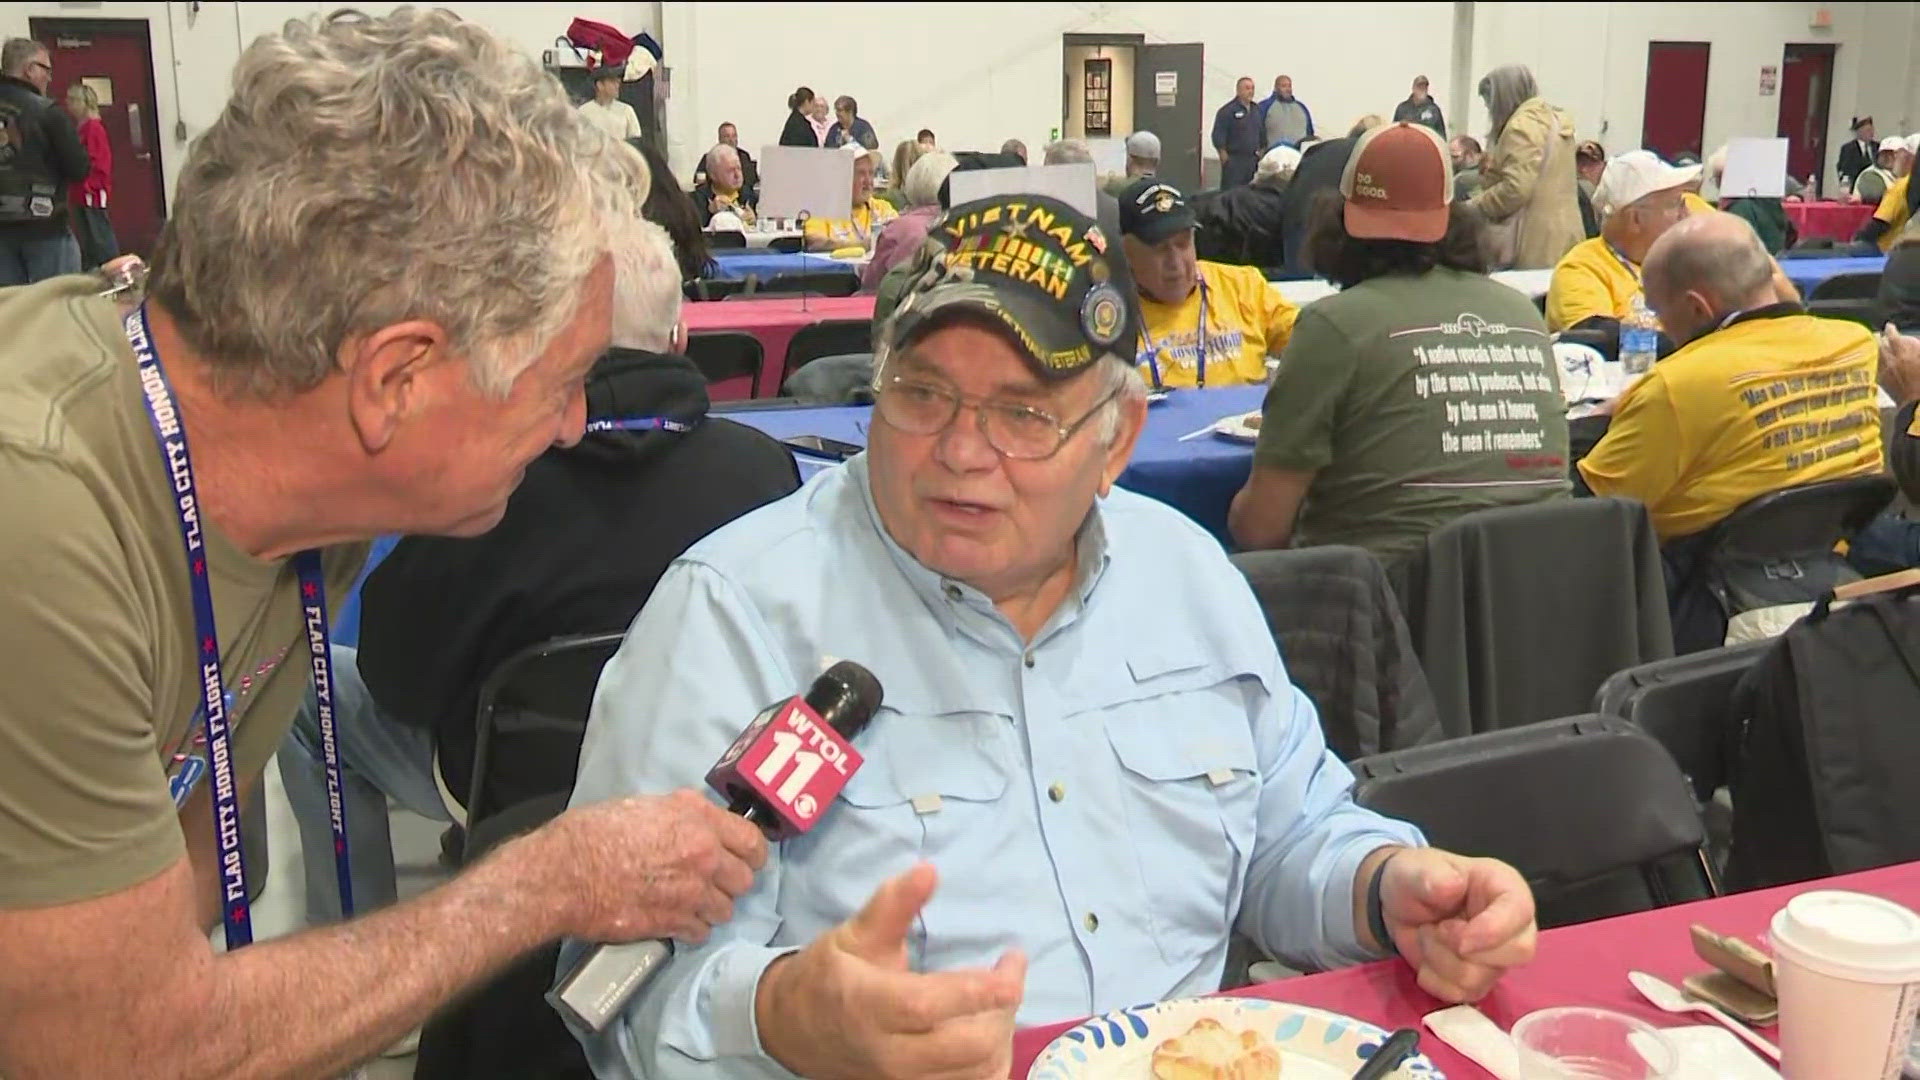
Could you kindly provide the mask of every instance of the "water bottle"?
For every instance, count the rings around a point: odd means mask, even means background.
[[[1658,320],[1646,305],[1642,293],[1636,292],[1632,298],[1630,311],[1620,325],[1620,359],[1625,373],[1630,376],[1638,376],[1650,370],[1656,360],[1658,345]]]

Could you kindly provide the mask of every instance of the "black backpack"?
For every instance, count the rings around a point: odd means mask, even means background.
[[[1733,803],[1732,846],[1725,876],[1729,891],[1778,885],[1920,859],[1920,713],[1920,585],[1831,606],[1831,595],[1783,634],[1742,679],[1733,693],[1728,731]]]
[[[46,140],[42,129],[45,111],[54,107],[51,101],[22,92],[0,92],[0,224],[19,224],[50,220],[65,211],[65,191],[49,167]]]

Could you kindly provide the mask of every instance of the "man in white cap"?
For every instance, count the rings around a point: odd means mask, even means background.
[[[1546,317],[1549,329],[1555,332],[1586,324],[1615,325],[1630,312],[1633,298],[1641,292],[1641,265],[1656,239],[1688,214],[1683,200],[1687,186],[1700,175],[1701,166],[1671,167],[1650,151],[1636,150],[1618,156],[1609,162],[1593,195],[1594,209],[1602,218],[1601,234],[1573,246],[1555,267],[1548,294]]]
[[[1160,162],[1162,151],[1160,139],[1153,132],[1143,130],[1132,133],[1125,141],[1127,159],[1124,174],[1129,178],[1156,175]]]
[[[1920,134],[1909,135],[1900,145],[1905,152],[1896,156],[1895,167],[1896,181],[1887,189],[1874,214],[1854,236],[1855,242],[1875,242],[1883,252],[1890,250],[1913,215],[1916,199],[1909,193],[1912,167],[1920,150]]]

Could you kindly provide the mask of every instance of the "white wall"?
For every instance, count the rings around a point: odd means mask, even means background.
[[[200,4],[197,14],[187,2],[109,2],[86,4],[38,2],[0,4],[0,37],[26,36],[32,17],[147,19],[155,58],[155,78],[163,170],[169,201],[190,140],[209,125],[227,100],[229,75],[243,45],[293,19],[339,8],[351,1],[287,2],[212,0]],[[446,7],[499,33],[536,55],[563,34],[571,17],[578,16],[610,23],[630,35],[646,31],[657,34],[657,3],[571,3],[566,4],[454,3],[438,0],[434,5]],[[352,3],[363,12],[382,13],[400,5],[392,2]]]

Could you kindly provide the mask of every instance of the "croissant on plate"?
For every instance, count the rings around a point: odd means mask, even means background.
[[[1183,1034],[1162,1042],[1153,1052],[1152,1065],[1155,1080],[1277,1080],[1281,1072],[1281,1055],[1271,1042],[1253,1031],[1232,1032],[1216,1020],[1204,1018],[1197,1021]]]

